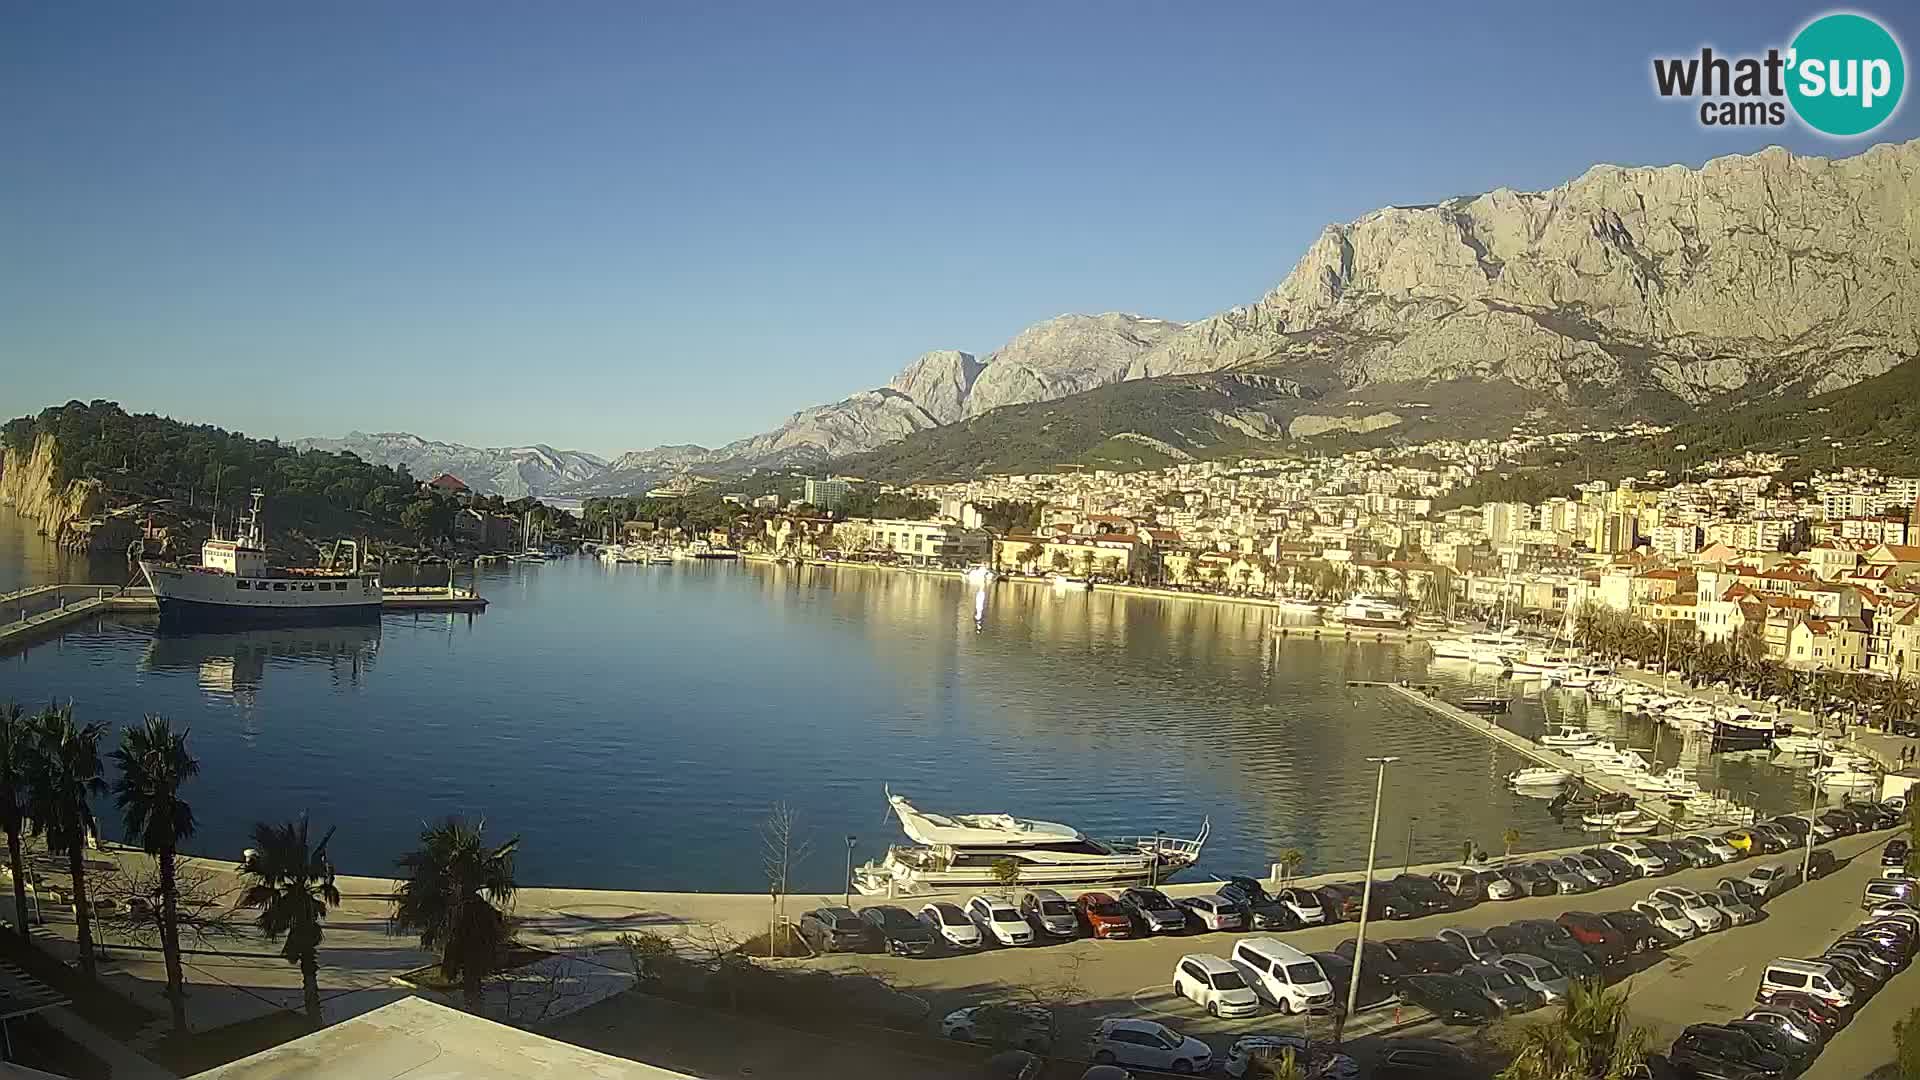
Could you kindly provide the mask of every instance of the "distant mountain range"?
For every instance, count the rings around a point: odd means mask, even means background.
[[[608,463],[600,457],[579,451],[557,450],[545,445],[507,448],[480,448],[430,440],[405,432],[372,433],[353,432],[342,438],[307,438],[294,441],[295,448],[352,453],[367,462],[407,468],[416,479],[427,480],[446,472],[456,476],[476,491],[513,498],[549,494],[561,488],[588,482],[607,473]]]
[[[983,359],[958,351],[927,352],[886,385],[796,413],[779,428],[719,447],[671,446],[624,454],[595,473],[590,455],[547,490],[571,494],[633,492],[683,471],[719,475],[775,466],[832,468],[901,482],[1077,463],[1124,467],[1258,448],[1502,433],[1524,419],[1573,426],[1630,417],[1683,420],[1703,412],[1833,391],[1878,376],[1920,352],[1920,142],[1880,145],[1847,159],[1802,158],[1779,148],[1713,160],[1701,169],[1599,166],[1548,192],[1495,191],[1422,206],[1389,207],[1325,230],[1285,279],[1260,300],[1187,325],[1132,314],[1063,315],[1031,327]]]

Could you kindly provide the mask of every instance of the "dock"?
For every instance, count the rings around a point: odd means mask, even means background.
[[[1638,811],[1672,829],[1700,828],[1706,822],[1681,820],[1662,800],[1645,796],[1619,778],[1591,769],[1585,762],[1545,747],[1500,725],[1496,716],[1473,714],[1439,698],[1432,688],[1400,683],[1349,684],[1380,686],[1433,713],[1457,723],[1540,765],[1564,770],[1575,776],[1580,783],[1594,790],[1630,798]]]
[[[156,614],[159,606],[149,588],[95,584],[49,584],[0,595],[0,653],[15,651],[57,634],[64,627],[90,619],[120,614]],[[389,612],[482,612],[489,602],[471,590],[448,587],[395,587],[383,589],[383,610]]]

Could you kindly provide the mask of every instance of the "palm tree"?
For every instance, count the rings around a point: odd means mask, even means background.
[[[1290,882],[1297,869],[1305,862],[1305,853],[1300,849],[1290,847],[1282,850],[1276,857],[1284,875],[1283,882]]]
[[[1596,984],[1575,979],[1558,1016],[1547,1022],[1520,1026],[1513,1036],[1514,1060],[1499,1076],[1500,1080],[1620,1080],[1642,1062],[1651,1032],[1630,1022],[1627,993],[1609,994]]]
[[[22,851],[22,835],[25,825],[25,806],[29,792],[29,770],[34,747],[34,730],[16,702],[0,703],[0,826],[6,833],[10,869],[12,874],[17,929],[24,940],[28,938],[27,882]]]
[[[1522,835],[1517,829],[1509,828],[1503,834],[1502,839],[1504,848],[1503,863],[1510,860],[1513,847],[1521,841]]]
[[[29,815],[36,835],[45,835],[49,852],[65,851],[69,860],[81,969],[90,979],[96,972],[89,905],[86,898],[84,849],[96,826],[89,799],[107,793],[98,745],[107,725],[98,722],[77,727],[71,703],[64,706],[51,704],[34,719],[35,753],[31,771]]]
[[[121,809],[127,837],[137,839],[141,847],[157,859],[160,879],[161,939],[167,978],[167,992],[175,1032],[184,1034],[187,1030],[179,937],[176,856],[178,844],[194,835],[195,823],[192,808],[179,797],[181,787],[199,772],[199,765],[186,748],[187,731],[174,731],[166,717],[147,713],[141,726],[122,731],[120,746],[112,753],[121,775],[112,783],[116,805]]]
[[[517,836],[496,847],[488,847],[484,838],[484,821],[469,823],[455,815],[422,827],[419,849],[402,856],[397,863],[407,876],[395,893],[389,934],[418,933],[422,947],[438,954],[443,978],[462,977],[464,999],[469,1011],[480,1012],[482,980],[494,970],[512,934],[506,911],[516,890],[512,857],[520,841]]]
[[[322,1021],[317,981],[317,952],[323,933],[321,924],[329,907],[340,905],[341,896],[335,885],[335,872],[325,849],[334,831],[331,827],[317,845],[309,845],[307,819],[304,814],[298,821],[275,826],[262,822],[253,827],[253,847],[240,869],[249,881],[239,905],[260,910],[256,923],[270,941],[285,937],[281,955],[301,969],[307,1015],[316,1029]]]

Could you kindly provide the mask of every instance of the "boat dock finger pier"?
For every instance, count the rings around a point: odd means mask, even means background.
[[[1348,685],[1381,687],[1437,715],[1453,721],[1540,765],[1566,771],[1591,790],[1627,797],[1641,813],[1672,829],[1700,828],[1708,822],[1682,819],[1661,799],[1644,795],[1620,778],[1600,772],[1581,760],[1545,747],[1500,725],[1496,716],[1474,714],[1439,698],[1433,686],[1396,683],[1355,681]]]
[[[93,618],[118,614],[156,614],[159,607],[150,589],[88,584],[52,584],[0,595],[0,653],[15,651],[57,634],[62,628]],[[470,590],[445,587],[419,588],[390,587],[383,590],[382,612],[480,612],[486,609],[488,601]]]

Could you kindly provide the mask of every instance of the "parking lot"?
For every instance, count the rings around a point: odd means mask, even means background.
[[[1212,1018],[1190,1001],[1173,996],[1169,984],[1174,966],[1184,953],[1227,954],[1237,933],[1191,933],[1117,941],[1085,939],[924,959],[860,955],[827,957],[817,963],[882,972],[903,990],[928,998],[935,1019],[953,1009],[1029,989],[1044,993],[1065,983],[1078,988],[1073,1000],[1061,1008],[1060,1048],[1076,1051],[1101,1018],[1150,1017],[1207,1042],[1222,1054],[1236,1036],[1258,1032],[1330,1033],[1329,1019],[1281,1015],[1270,1011],[1236,1021]],[[1665,952],[1634,957],[1630,976],[1635,1013],[1668,1040],[1688,1023],[1728,1019],[1751,1007],[1755,980],[1752,967],[1774,956],[1815,955],[1844,928],[1858,923],[1860,888],[1878,872],[1878,848],[1895,833],[1886,831],[1841,838],[1827,846],[1841,862],[1832,875],[1792,889],[1769,903],[1761,922],[1700,937]],[[1654,879],[1641,879],[1586,894],[1484,902],[1465,910],[1408,920],[1369,922],[1369,940],[1431,936],[1444,926],[1483,929],[1521,919],[1552,918],[1567,910],[1611,911],[1625,908],[1663,885],[1708,890],[1722,877],[1739,876],[1758,864],[1800,865],[1797,854],[1749,857],[1727,866],[1689,869]],[[1858,1078],[1891,1055],[1891,997],[1913,997],[1902,976],[1835,1039],[1808,1077]],[[1347,1038],[1385,1032],[1459,1037],[1466,1029],[1446,1028],[1416,1010],[1398,1010],[1390,1004],[1356,1016]],[[1342,923],[1277,934],[1303,951],[1330,950],[1355,933],[1354,923]]]

